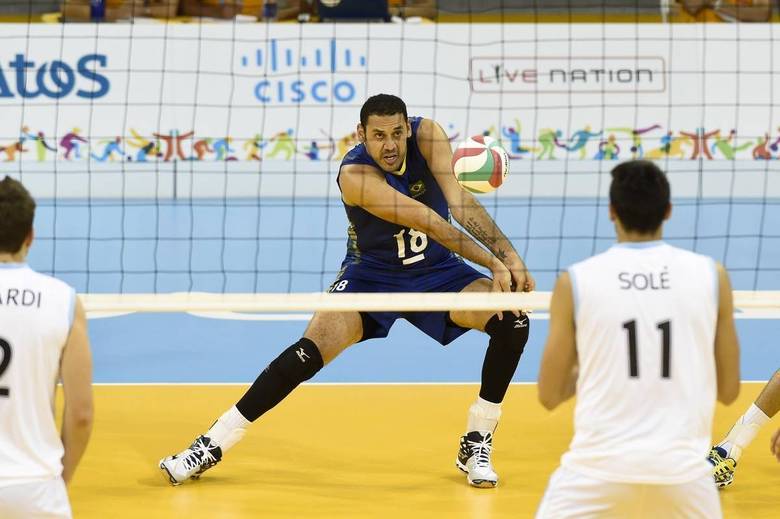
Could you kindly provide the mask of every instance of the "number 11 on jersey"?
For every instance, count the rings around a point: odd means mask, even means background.
[[[656,328],[661,331],[662,339],[662,370],[661,374],[662,378],[670,378],[670,365],[671,343],[670,337],[671,333],[671,324],[669,320],[657,323]],[[627,332],[628,337],[629,359],[629,373],[630,377],[635,378],[639,376],[638,370],[637,349],[636,324],[635,320],[624,322],[623,327]]]

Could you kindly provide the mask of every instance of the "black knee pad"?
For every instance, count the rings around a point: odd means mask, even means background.
[[[275,406],[302,382],[311,378],[323,367],[322,357],[315,343],[308,339],[303,338],[285,350],[268,365],[237,403],[236,407],[247,420],[253,421]]]
[[[485,332],[491,337],[491,344],[495,344],[509,349],[522,354],[529,337],[529,329],[530,321],[526,313],[521,313],[520,317],[516,317],[511,311],[504,311],[500,320],[497,315],[492,317],[487,323],[485,327]]]
[[[323,367],[324,363],[320,352],[314,342],[306,338],[301,338],[298,342],[294,344],[281,353],[276,359],[269,364],[267,371],[275,372],[288,381],[296,385],[311,378]]]

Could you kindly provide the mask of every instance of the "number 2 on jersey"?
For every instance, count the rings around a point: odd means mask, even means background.
[[[406,246],[405,237],[406,229],[403,229],[398,233],[392,236],[396,239],[398,251],[398,258],[402,259],[402,264],[407,265],[415,263],[424,259],[424,251],[428,243],[428,239],[425,233],[410,228],[408,237],[409,241],[409,249],[414,256],[406,257]]]
[[[656,328],[660,330],[662,335],[662,378],[670,378],[670,353],[671,345],[670,343],[671,325],[669,320],[657,323]],[[638,377],[637,347],[636,330],[636,321],[633,320],[623,323],[623,328],[626,329],[628,336],[629,358],[629,369],[630,377],[634,378]]]
[[[8,367],[10,363],[11,357],[11,348],[9,343],[5,339],[0,338],[0,350],[2,353],[2,360],[0,360],[0,380],[3,374]],[[9,388],[7,387],[0,386],[0,397],[9,397]]]

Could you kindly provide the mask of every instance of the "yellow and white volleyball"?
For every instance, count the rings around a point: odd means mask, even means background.
[[[324,6],[329,7],[333,7],[337,6],[340,2],[342,0],[321,0],[321,2]]]
[[[460,143],[453,154],[452,164],[454,174],[461,187],[473,193],[481,194],[491,192],[501,186],[509,171],[509,158],[499,141],[489,136],[476,135]]]

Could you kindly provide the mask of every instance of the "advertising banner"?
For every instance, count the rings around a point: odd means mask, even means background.
[[[230,24],[204,25],[4,24],[0,57],[0,170],[50,174],[52,162],[60,172],[125,173],[129,171],[190,173],[230,171],[249,175],[268,171],[332,175],[340,159],[355,144],[360,105],[369,96],[381,92],[397,94],[406,101],[410,114],[436,119],[454,143],[470,135],[485,134],[501,140],[513,161],[512,172],[608,171],[609,164],[596,167],[593,161],[609,162],[641,157],[664,161],[670,170],[774,172],[774,159],[780,157],[780,120],[773,100],[780,98],[780,81],[774,80],[780,59],[770,25],[752,24],[749,33],[737,25],[559,24]],[[730,166],[746,160],[750,165]]]

